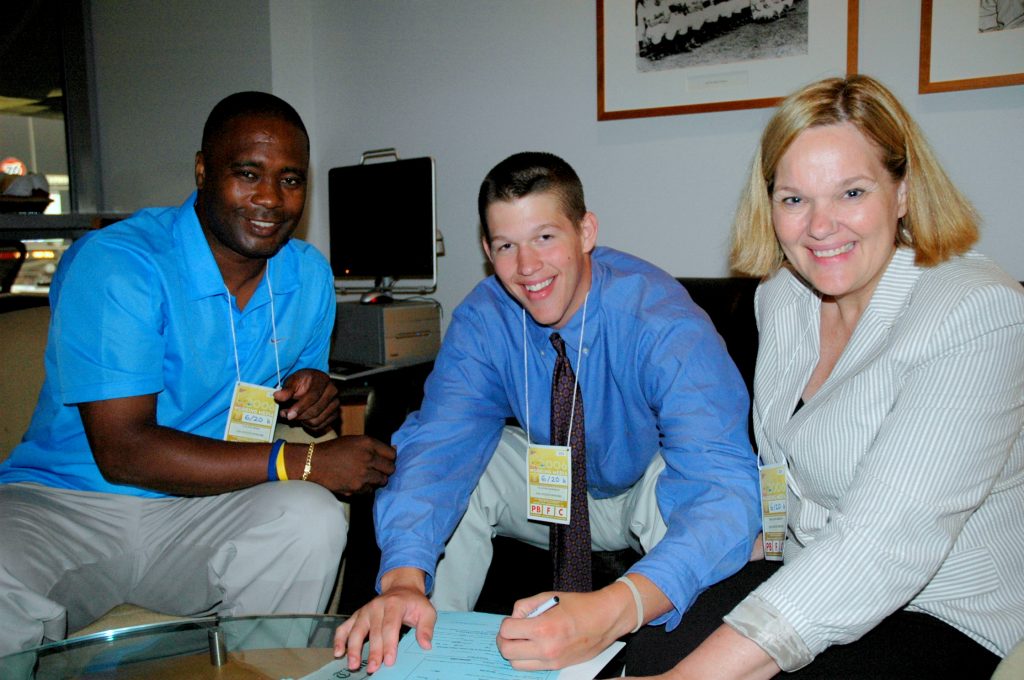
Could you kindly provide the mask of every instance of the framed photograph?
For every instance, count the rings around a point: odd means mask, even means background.
[[[597,0],[598,120],[604,120],[684,114],[775,106],[788,93],[803,85],[825,77],[851,74],[857,71],[858,0]]]
[[[919,72],[919,93],[929,93],[1024,84],[1024,0],[922,0]]]

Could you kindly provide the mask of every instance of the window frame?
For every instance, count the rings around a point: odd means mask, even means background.
[[[65,133],[69,179],[70,214],[99,213],[103,205],[102,176],[100,171],[99,142],[96,109],[96,95],[92,27],[88,0],[71,0],[61,3],[65,120]]]

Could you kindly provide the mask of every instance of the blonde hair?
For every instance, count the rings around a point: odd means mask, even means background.
[[[731,264],[736,271],[755,276],[769,276],[784,264],[784,256],[773,227],[771,197],[776,170],[781,159],[795,138],[807,128],[850,122],[879,148],[883,164],[895,182],[907,180],[907,211],[897,230],[897,244],[914,248],[916,263],[921,266],[932,266],[967,251],[978,239],[978,216],[971,204],[956,188],[939,164],[920,129],[892,93],[875,79],[862,74],[846,77],[826,79],[807,86],[786,98],[766,126],[755,154],[747,184],[741,196],[732,227]]]

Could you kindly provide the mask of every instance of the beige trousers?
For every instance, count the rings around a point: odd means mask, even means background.
[[[445,551],[437,567],[431,601],[437,610],[470,611],[475,605],[483,586],[493,554],[491,541],[495,535],[508,536],[547,550],[550,530],[548,524],[527,520],[527,485],[526,456],[528,445],[525,434],[520,428],[506,427],[493,456],[471,497],[467,510],[445,547]],[[665,465],[661,454],[654,456],[643,477],[625,493],[606,499],[589,498],[592,547],[596,550],[619,550],[629,547],[645,554],[665,535],[666,526],[658,507],[655,492],[656,482]]]
[[[296,613],[322,613],[328,602],[348,533],[342,504],[327,490],[309,482],[268,483],[218,496],[149,498],[56,489],[25,483],[0,485],[0,656],[37,645],[44,639],[59,640],[120,604],[129,603],[172,615]]]

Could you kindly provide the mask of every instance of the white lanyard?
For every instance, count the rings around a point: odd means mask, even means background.
[[[275,361],[277,380],[276,388],[281,389],[281,375],[278,348],[278,340],[276,328],[276,319],[272,287],[269,274],[270,264],[269,259],[266,263],[265,274],[265,279],[267,284],[270,301],[272,329],[272,344],[274,348]],[[237,347],[237,338],[233,319],[232,298],[230,291],[225,284],[225,289],[227,293],[227,299],[229,315],[229,320],[231,332],[236,370],[237,380],[240,384],[242,382],[239,357]]]
[[[758,409],[763,446],[758,449],[758,461],[760,496],[762,515],[762,542],[764,558],[769,561],[784,561],[784,549],[787,533],[790,495],[799,499],[800,493],[795,481],[789,473],[789,463],[781,446],[775,447],[777,456],[781,458],[781,463],[765,464],[761,451],[769,445],[767,418],[771,416],[776,397],[774,393],[769,399],[764,409]],[[800,351],[799,343],[813,324],[813,314],[797,339],[797,347],[793,352],[786,367],[780,375],[785,376],[790,372]],[[760,405],[755,399],[754,406]]]
[[[577,397],[579,373],[581,369],[581,361],[587,309],[587,303],[589,299],[589,290],[584,301],[577,359],[577,367],[574,373],[574,381],[573,396],[570,414],[570,419],[567,437],[566,446],[570,445],[575,408],[575,402]],[[526,421],[526,432],[528,444],[532,445],[532,440],[530,429],[529,390],[528,363],[526,318],[525,307],[522,312],[523,345],[525,392],[524,398]]]

